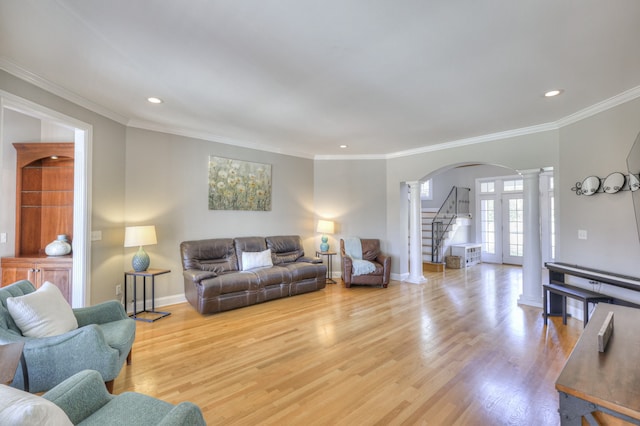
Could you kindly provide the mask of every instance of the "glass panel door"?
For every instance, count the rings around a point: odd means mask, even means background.
[[[512,264],[522,265],[522,261],[524,252],[524,214],[523,207],[524,201],[521,194],[503,194],[503,216],[505,220],[503,224],[503,245],[502,262]]]
[[[482,254],[482,260],[486,262],[502,263],[502,249],[501,238],[499,234],[500,214],[500,210],[496,208],[496,202],[495,198],[481,198],[480,203],[480,222],[481,232]]]

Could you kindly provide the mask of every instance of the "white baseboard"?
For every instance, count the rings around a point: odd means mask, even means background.
[[[187,301],[184,294],[178,294],[174,295],[156,298],[155,302],[155,306],[156,310],[160,307],[182,303]],[[143,308],[143,300],[136,300],[136,311],[141,311]],[[147,310],[151,310],[152,303],[151,299],[146,299],[146,306]],[[131,302],[127,303],[127,313],[132,313]]]

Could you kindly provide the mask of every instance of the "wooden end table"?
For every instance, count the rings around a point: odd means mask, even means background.
[[[27,367],[23,352],[24,346],[24,342],[16,342],[3,345],[0,345],[0,383],[8,385],[13,381],[16,372],[19,364],[22,364],[24,386],[24,390],[28,392],[29,387]]]

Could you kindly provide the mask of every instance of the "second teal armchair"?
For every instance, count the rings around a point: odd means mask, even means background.
[[[89,369],[98,371],[106,385],[109,392],[113,392],[113,381],[118,375],[125,361],[130,364],[132,347],[135,337],[135,321],[128,317],[122,305],[114,300],[89,307],[72,309],[78,323],[78,328],[60,335],[41,338],[24,337],[7,309],[7,298],[20,296],[36,291],[35,287],[28,280],[22,280],[0,289],[0,345],[20,341],[24,342],[24,357],[27,367],[27,381],[23,376],[22,368],[19,367],[11,386],[35,393],[47,391],[66,379],[83,370]]]

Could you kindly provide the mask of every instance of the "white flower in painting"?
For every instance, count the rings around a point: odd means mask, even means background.
[[[226,185],[225,182],[221,181],[220,181],[216,184],[219,189],[223,189]]]

